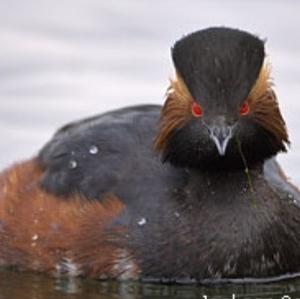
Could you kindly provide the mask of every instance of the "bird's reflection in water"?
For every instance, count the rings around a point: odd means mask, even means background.
[[[129,299],[152,298],[159,299],[163,298],[202,299],[230,299],[235,298],[250,299],[254,298],[267,299],[293,299],[300,298],[300,279],[283,281],[284,282],[270,284],[234,285],[202,286],[182,286],[151,284],[144,284],[132,282],[100,282],[96,280],[83,279],[51,278],[45,275],[29,273],[20,273],[12,271],[0,271],[0,299],[50,299],[54,298],[91,299],[95,298],[108,299]]]

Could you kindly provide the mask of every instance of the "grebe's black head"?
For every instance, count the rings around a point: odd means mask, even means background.
[[[243,167],[246,160],[249,165],[263,161],[281,151],[286,151],[286,143],[289,143],[284,121],[281,115],[269,76],[269,68],[265,60],[264,42],[257,37],[246,32],[222,27],[205,29],[191,34],[176,42],[172,50],[172,56],[176,71],[176,78],[172,81],[167,93],[167,99],[162,111],[160,127],[160,131],[156,140],[156,148],[163,153],[164,160],[169,160],[173,165],[193,167]]]

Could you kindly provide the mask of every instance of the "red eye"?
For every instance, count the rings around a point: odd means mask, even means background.
[[[196,117],[201,117],[203,115],[203,111],[201,107],[198,103],[194,102],[193,101],[192,108],[192,114]]]
[[[248,101],[244,102],[240,108],[240,115],[245,116],[243,115],[247,115],[250,111],[250,107],[248,102],[246,102]]]

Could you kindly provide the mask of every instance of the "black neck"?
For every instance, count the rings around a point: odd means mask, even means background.
[[[225,202],[244,199],[249,200],[249,204],[255,202],[257,181],[263,175],[263,163],[253,165],[248,169],[222,170],[218,171],[193,169],[189,169],[190,177],[189,182],[186,189],[194,195],[190,197],[196,199],[196,201],[204,202],[208,201],[225,203]]]

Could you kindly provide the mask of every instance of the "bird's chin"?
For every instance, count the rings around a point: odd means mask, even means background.
[[[227,170],[240,169],[244,167],[243,160],[239,153],[235,143],[231,140],[227,147],[225,152],[220,152],[214,144],[208,149],[204,151],[198,153],[197,158],[195,156],[195,161],[194,165],[198,168],[205,170],[215,170],[213,171],[220,170]]]
[[[232,158],[232,157],[226,154],[222,156],[218,155],[211,157],[210,159],[199,161],[199,165],[198,163],[200,169],[206,171],[214,171],[212,172],[219,171],[232,171],[236,169],[241,169],[244,167],[243,163],[241,159]]]

